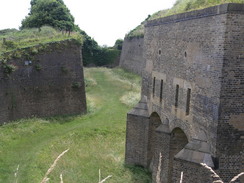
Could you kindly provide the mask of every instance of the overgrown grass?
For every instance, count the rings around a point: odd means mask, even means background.
[[[41,44],[45,44],[51,42],[56,42],[65,40],[70,39],[75,39],[81,42],[83,42],[83,37],[78,33],[71,33],[70,35],[60,31],[56,30],[52,27],[44,26],[45,27],[41,27],[41,31],[37,28],[29,29],[25,29],[20,31],[14,30],[16,29],[1,30],[0,33],[0,55],[5,52],[7,52],[15,50],[21,48],[29,47]]]
[[[151,20],[167,16],[175,14],[184,13],[184,12],[196,10],[218,5],[226,3],[244,3],[244,0],[177,0],[172,8],[167,10],[163,10],[156,13],[152,15],[149,19],[150,20]]]
[[[129,92],[139,93],[140,89],[140,78],[137,76],[119,69],[93,68],[85,68],[85,74],[86,80],[89,111],[87,115],[80,116],[56,117],[45,119],[33,118],[35,119],[22,120],[9,124],[0,127],[0,182],[11,183],[18,180],[18,183],[27,183],[40,182],[55,158],[66,149],[70,149],[68,153],[60,160],[54,170],[49,176],[51,182],[61,182],[59,177],[62,172],[64,182],[81,183],[94,183],[98,182],[98,170],[101,169],[102,175],[102,179],[111,174],[113,176],[105,182],[112,183],[145,183],[150,182],[150,177],[147,171],[140,168],[130,167],[124,166],[125,136],[126,113],[132,108],[120,102],[122,96]],[[17,177],[13,176],[19,164],[19,168]]]
[[[155,13],[149,17],[138,26],[127,34],[126,37],[128,38],[139,37],[143,37],[144,33],[144,24],[146,20],[151,20],[160,18],[172,15],[186,12],[196,10],[205,8],[221,4],[228,3],[244,3],[244,0],[176,0],[175,4],[174,5],[171,9],[162,10]]]

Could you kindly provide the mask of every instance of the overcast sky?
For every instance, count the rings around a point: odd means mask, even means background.
[[[172,7],[176,0],[64,0],[64,2],[71,12],[71,13],[75,18],[75,23],[79,25],[81,29],[85,31],[86,33],[97,41],[99,45],[103,45],[112,46],[116,40],[116,39],[121,38],[123,39],[126,33],[127,33],[138,25],[150,14],[152,14],[160,10],[165,9]],[[0,29],[11,28],[18,28],[21,24],[21,20],[28,14],[30,7],[30,0],[0,0]]]

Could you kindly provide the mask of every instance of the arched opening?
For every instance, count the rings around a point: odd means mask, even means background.
[[[155,130],[160,126],[161,122],[161,120],[159,116],[155,111],[150,117],[149,121],[149,125],[148,142],[148,155],[147,153],[148,166],[149,166],[153,157],[154,152],[156,147],[156,132]]]
[[[182,150],[188,142],[187,136],[185,134],[180,128],[175,128],[171,133],[170,141],[169,158],[169,165],[168,172],[169,170],[168,177],[168,183],[172,183],[172,176],[174,164],[174,156]]]

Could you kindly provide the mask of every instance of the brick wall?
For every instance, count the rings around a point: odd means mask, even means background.
[[[182,170],[184,173],[184,182],[212,182],[209,172],[200,165],[200,163],[205,163],[214,168],[228,183],[233,176],[243,171],[243,153],[244,85],[243,71],[244,36],[244,5],[236,4],[225,4],[205,9],[176,15],[150,21],[145,25],[144,48],[144,55],[146,62],[146,66],[142,76],[143,77],[142,88],[142,96],[147,99],[147,110],[149,121],[148,129],[135,130],[130,134],[139,134],[144,137],[150,138],[150,124],[153,120],[152,114],[157,113],[162,124],[156,130],[156,135],[152,142],[148,139],[147,146],[150,147],[152,143],[154,150],[150,149],[147,153],[152,153],[152,159],[146,164],[152,171],[154,181],[156,181],[159,152],[163,154],[161,179],[164,182],[179,182],[180,174]],[[170,145],[174,136],[175,129],[180,129],[186,137],[188,143],[184,146],[185,143],[178,149]],[[127,136],[127,140],[133,141],[133,137]],[[173,151],[174,157],[169,156]],[[138,113],[137,119],[140,117],[140,113]],[[131,120],[126,123],[134,123]],[[143,128],[143,124],[139,127]]]
[[[14,65],[16,69],[14,72],[8,74],[4,71],[3,64],[1,65],[0,70],[0,124],[13,120],[35,116],[40,117],[45,117],[58,115],[81,114],[86,112],[86,105],[83,70],[81,52],[80,46],[73,40],[45,45],[37,46],[38,53],[31,52],[32,48],[26,48],[20,51],[23,53],[21,58],[11,59],[7,61],[8,65]]]
[[[220,174],[224,181],[230,181],[230,178],[233,177],[239,173],[244,171],[244,14],[243,12],[240,14],[229,13],[227,17],[225,39],[223,65],[222,78],[221,85],[220,108],[220,116],[218,126],[217,157],[219,158],[219,162]]]
[[[208,141],[212,155],[215,155],[216,150],[217,128],[219,101],[220,95],[223,58],[224,51],[226,14],[217,14],[213,17],[212,14],[217,11],[217,7],[183,14],[164,18],[150,22],[146,26],[145,39],[146,71],[149,77],[147,79],[149,84],[141,87],[148,87],[148,97],[149,113],[158,112],[162,119],[166,117],[170,120],[169,126],[171,130],[177,127],[181,128],[188,136],[190,140],[194,138]],[[191,88],[190,113],[186,115],[187,92]],[[178,103],[175,107],[176,93],[176,87],[178,84]],[[162,99],[160,101],[161,79],[163,83]],[[155,77],[155,86],[153,86],[153,81]]]
[[[135,37],[136,38],[128,38],[124,40],[123,44],[122,51],[120,59],[120,67],[121,67],[137,74],[142,75],[142,73],[145,67],[145,60],[143,57],[143,47],[144,39]]]

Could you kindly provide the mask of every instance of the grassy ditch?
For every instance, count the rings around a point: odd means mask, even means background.
[[[11,182],[26,183],[41,182],[47,170],[59,154],[68,148],[70,149],[59,161],[53,172],[49,176],[51,182],[60,182],[60,174],[63,174],[63,182],[82,183],[94,183],[98,182],[98,173],[100,168],[102,179],[112,174],[112,177],[105,182],[112,183],[145,183],[150,182],[149,174],[144,169],[124,166],[125,134],[126,114],[131,108],[132,104],[125,101],[131,101],[130,97],[136,98],[140,90],[140,79],[139,77],[119,69],[93,68],[85,69],[86,86],[88,105],[88,114],[83,116],[56,117],[45,119],[39,119],[35,118],[31,119],[17,121],[0,127],[0,182],[13,183]],[[134,99],[135,104],[139,99]]]

